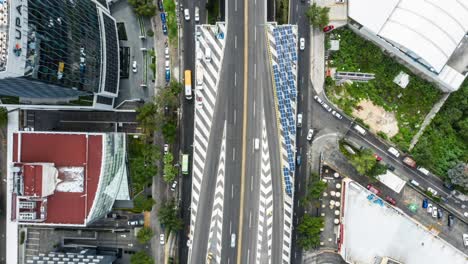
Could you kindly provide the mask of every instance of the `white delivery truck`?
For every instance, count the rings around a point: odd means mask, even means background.
[[[199,63],[198,62],[196,69],[196,83],[197,89],[202,90],[203,88],[203,80],[204,70],[203,66]]]
[[[359,125],[355,125],[354,128],[354,129],[362,135],[363,135],[363,136],[367,134],[366,130],[360,126]]]

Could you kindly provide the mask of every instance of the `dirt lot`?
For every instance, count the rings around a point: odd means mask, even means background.
[[[353,115],[364,120],[365,123],[369,125],[371,130],[374,132],[378,132],[380,131],[384,133],[389,137],[392,137],[398,133],[398,125],[396,117],[394,112],[387,112],[381,107],[373,104],[372,101],[366,100],[362,100],[358,105],[358,110],[353,110]]]

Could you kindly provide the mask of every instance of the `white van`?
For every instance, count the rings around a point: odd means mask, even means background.
[[[355,124],[354,129],[362,135],[365,136],[367,132],[366,131],[365,129],[358,125],[356,125]]]
[[[257,150],[259,149],[260,143],[259,138],[255,138],[254,141],[254,149]]]
[[[391,146],[388,150],[388,152],[392,154],[393,155],[398,158],[400,155],[399,151],[396,149],[392,147]]]
[[[207,62],[211,62],[211,49],[209,48],[207,48],[205,52],[205,61]]]
[[[236,235],[237,234],[233,233],[231,235],[231,248],[234,248],[236,243]]]
[[[418,170],[425,175],[428,176],[430,172],[426,169],[422,167],[418,167],[417,170]]]
[[[302,127],[302,117],[303,117],[302,113],[299,113],[297,116],[297,127],[300,127],[298,128]]]
[[[184,12],[184,17],[186,21],[189,21],[190,20],[190,16],[189,9],[185,9]]]

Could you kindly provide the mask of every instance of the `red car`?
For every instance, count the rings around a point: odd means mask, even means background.
[[[332,25],[327,25],[329,26],[325,26],[323,29],[323,32],[327,33],[333,30],[334,28],[334,26]]]
[[[372,185],[373,184],[368,184],[367,187],[368,190],[377,195],[381,194],[380,193],[380,190],[379,190]]]
[[[377,161],[381,161],[383,159],[375,153],[373,154]]]
[[[385,200],[391,204],[394,205],[396,205],[396,201],[391,197],[390,196],[386,196]]]

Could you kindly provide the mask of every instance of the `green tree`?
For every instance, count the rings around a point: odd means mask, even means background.
[[[350,162],[361,175],[367,175],[368,172],[372,170],[376,163],[376,159],[373,155],[372,151],[369,149],[364,149],[356,155],[353,155],[353,157],[350,161]]]
[[[151,0],[128,0],[128,2],[134,9],[135,13],[141,16],[150,17],[154,16],[156,12],[156,7]]]
[[[158,123],[159,123],[157,119],[158,110],[157,105],[153,102],[147,102],[142,106],[138,108],[137,109],[137,116],[136,118],[139,123],[143,129],[145,134],[149,135],[155,130],[158,128]]]
[[[165,226],[169,232],[174,231],[176,232],[182,229],[183,225],[182,219],[179,218],[179,214],[178,210],[176,206],[175,200],[171,200],[164,203],[163,203],[158,212],[159,216],[159,220],[161,224]]]
[[[4,107],[0,107],[0,128],[3,128],[7,126],[8,122],[8,110]]]
[[[372,177],[376,177],[376,176],[385,174],[387,170],[387,167],[378,162],[376,162],[374,166],[367,172],[367,176]]]
[[[130,263],[133,264],[154,264],[154,261],[151,256],[149,256],[146,252],[142,251],[138,251],[133,255],[131,256]]]
[[[144,196],[145,195],[139,195],[135,197],[133,201],[134,202],[134,206],[133,211],[136,212],[140,213],[144,211],[151,211],[154,204],[155,205],[156,204],[155,200],[153,198]]]
[[[324,227],[324,219],[321,217],[312,217],[306,214],[301,220],[297,228],[298,235],[299,235],[298,239],[298,243],[304,250],[308,250],[312,248],[320,246],[320,235],[321,231],[320,229]]]
[[[152,229],[148,227],[144,227],[140,229],[137,234],[137,238],[140,243],[145,244],[149,242],[154,235],[154,233]]]
[[[326,190],[327,186],[328,185],[324,182],[320,180],[315,182],[314,182],[309,189],[307,195],[309,199],[319,199],[324,191]]]
[[[175,142],[177,134],[177,128],[176,121],[174,120],[170,120],[166,122],[165,122],[162,127],[162,133],[167,142],[171,143],[171,144]]]
[[[315,3],[313,3],[308,9],[306,12],[306,15],[309,19],[309,23],[314,26],[317,27],[323,27],[329,24],[329,14],[330,8],[326,7],[321,7],[319,6]]]
[[[462,162],[460,163],[459,163],[447,172],[447,174],[451,182],[452,183],[461,187],[468,190],[468,164]]]

